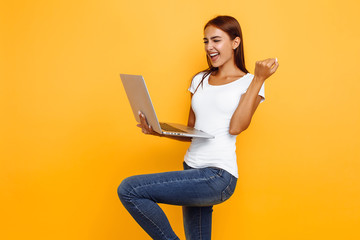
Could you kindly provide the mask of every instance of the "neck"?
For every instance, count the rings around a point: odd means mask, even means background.
[[[231,61],[229,61],[222,65],[218,67],[218,71],[217,71],[216,75],[220,77],[224,77],[233,76],[242,75],[245,73],[239,69],[236,65],[233,58],[233,60]]]

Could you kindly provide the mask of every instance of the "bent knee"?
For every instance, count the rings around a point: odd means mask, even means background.
[[[118,197],[119,195],[120,200],[123,200],[125,198],[130,197],[130,194],[132,191],[131,177],[127,177],[129,178],[125,178],[120,184],[117,189]]]

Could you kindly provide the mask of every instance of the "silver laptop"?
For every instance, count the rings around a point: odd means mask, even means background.
[[[142,76],[138,75],[120,74],[121,79],[131,106],[133,111],[134,116],[136,121],[140,123],[140,119],[138,115],[139,111],[143,113],[146,117],[148,123],[157,133],[167,135],[173,135],[187,137],[212,138],[215,137],[204,132],[181,124],[171,123],[167,123],[159,122],[158,120],[153,106],[144,80]]]

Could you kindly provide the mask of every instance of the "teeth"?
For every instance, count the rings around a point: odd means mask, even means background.
[[[220,53],[213,53],[209,55],[212,57],[218,55]]]

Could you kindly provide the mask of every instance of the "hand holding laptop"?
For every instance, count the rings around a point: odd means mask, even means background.
[[[139,111],[140,124],[137,124],[138,127],[142,128],[142,132],[145,134],[149,134],[157,136],[161,136],[160,134],[154,131],[153,130],[152,128],[147,122],[145,115]]]
[[[184,142],[190,142],[191,140],[191,138],[187,138],[181,137],[176,136],[162,135],[153,130],[153,129],[148,123],[144,114],[140,112],[139,113],[140,124],[137,124],[138,127],[142,128],[142,132],[145,134],[157,136],[161,137],[165,137],[173,139]]]
[[[177,136],[186,138],[187,140],[182,141],[189,141],[189,139],[193,137],[204,138],[214,138],[214,136],[199,130],[181,124],[160,122],[158,120],[153,106],[144,80],[142,76],[138,75],[120,74],[121,79],[123,84],[134,115],[136,120],[139,124],[138,126],[142,128],[143,132],[147,134],[151,134],[155,135],[155,132],[162,136],[166,136],[165,135],[174,137]],[[141,115],[140,116],[140,112],[145,114]]]

